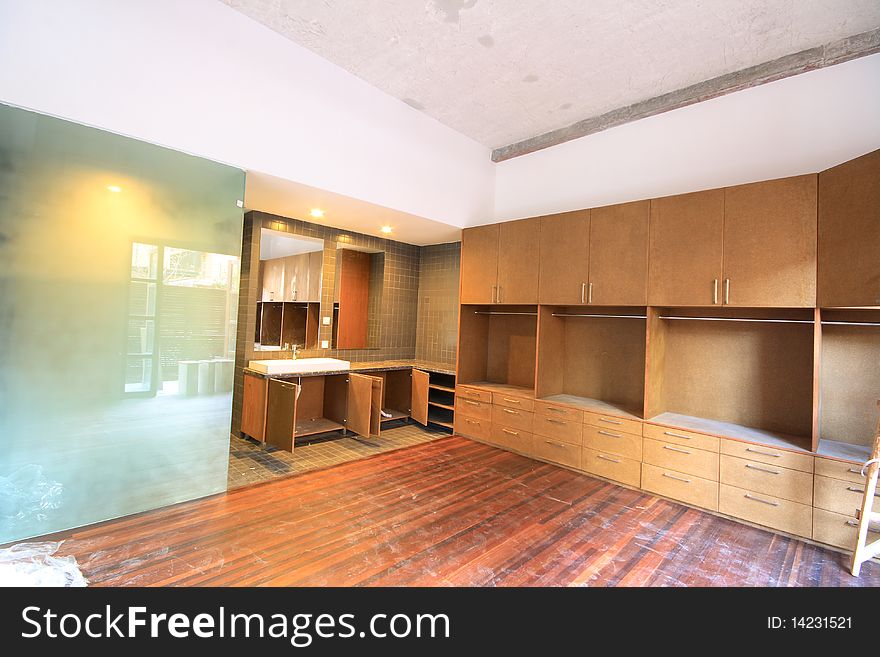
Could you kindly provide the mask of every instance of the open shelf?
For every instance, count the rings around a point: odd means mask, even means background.
[[[409,414],[404,412],[393,409],[383,409],[384,412],[389,414],[391,416],[389,417],[384,416],[386,415],[382,415],[381,422],[389,422],[408,418]]]
[[[337,431],[345,428],[343,424],[321,417],[311,419],[297,420],[295,427],[295,434],[296,438],[323,433]]]
[[[449,429],[453,429],[453,411],[443,408],[434,407],[429,405],[428,416],[428,422],[442,426]]]
[[[825,439],[820,439],[817,451],[819,455],[830,458],[859,463],[863,463],[870,459],[872,448],[867,445],[855,444]]]
[[[429,385],[429,389],[436,390],[444,391],[445,392],[454,393],[455,391],[454,387],[450,387],[448,386],[431,383]]]
[[[572,406],[582,410],[601,414],[610,415],[641,421],[641,408],[628,408],[622,405],[610,403],[595,399],[566,394],[558,394],[539,398],[542,400]]]
[[[487,390],[494,393],[505,394],[513,396],[529,398],[535,398],[535,388],[528,386],[522,386],[512,385],[487,381],[476,381],[463,384]]]
[[[446,410],[454,411],[454,406],[450,404],[445,404],[438,402],[433,401],[429,401],[429,406],[433,406],[439,408],[448,409]]]
[[[811,452],[811,437],[793,435],[727,422],[669,412],[647,419],[650,422],[672,427],[720,436],[753,443],[794,451]]]
[[[465,305],[461,306],[458,360],[458,382],[464,384],[475,382],[488,382],[530,388],[534,387],[537,340],[537,306],[503,306],[496,305]]]

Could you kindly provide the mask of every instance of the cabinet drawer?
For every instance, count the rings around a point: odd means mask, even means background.
[[[582,452],[581,470],[634,487],[640,487],[640,462],[610,453],[584,448]]]
[[[580,468],[581,447],[563,442],[536,435],[533,437],[532,450],[533,455],[538,458],[575,468]]]
[[[813,508],[813,540],[830,545],[853,551],[855,546],[858,529],[858,521],[851,517],[818,508]],[[880,538],[880,529],[868,529],[868,542]]]
[[[460,414],[468,416],[473,418],[489,420],[491,416],[491,411],[492,405],[488,402],[478,401],[470,399],[466,399],[456,396],[455,405],[455,411],[456,415]]]
[[[766,446],[725,439],[721,441],[721,453],[728,455],[790,469],[809,473],[813,473],[813,456],[809,454],[802,454],[778,449]]]
[[[615,417],[610,415],[599,414],[591,412],[584,412],[584,423],[593,426],[631,434],[641,435],[642,431],[642,423],[639,421]]]
[[[720,465],[720,482],[741,488],[810,505],[812,501],[813,478],[812,474],[761,463],[722,454]]]
[[[456,386],[456,398],[465,398],[482,402],[491,403],[492,399],[492,394],[488,391],[476,388],[465,386]]]
[[[642,436],[634,435],[602,428],[586,425],[583,428],[583,445],[594,450],[618,455],[638,461],[642,461]]]
[[[573,444],[580,446],[582,441],[583,424],[579,421],[575,421],[553,417],[539,416],[535,416],[533,420],[533,433],[542,436]]]
[[[491,430],[491,443],[525,454],[530,454],[532,451],[532,434],[526,431],[500,426],[493,423]]]
[[[674,443],[708,451],[718,452],[720,440],[716,437],[694,432],[658,425],[653,425],[645,423],[643,426],[643,436],[661,441]]]
[[[475,438],[481,440],[490,440],[490,421],[487,419],[470,417],[456,413],[454,417],[454,429],[457,434],[467,437]]]
[[[531,433],[533,413],[516,409],[493,405],[492,408],[492,423],[527,431]]]
[[[534,410],[535,403],[533,399],[508,395],[496,392],[493,396],[492,403],[497,406],[501,406],[513,409],[518,409],[530,412]]]
[[[862,465],[860,464],[834,460],[817,457],[815,460],[815,474],[823,476],[855,483],[865,483],[866,477],[861,474]]]
[[[577,409],[537,400],[534,403],[534,410],[537,415],[567,420],[580,423],[583,421],[584,412]]]
[[[659,467],[697,476],[701,478],[714,481],[718,480],[719,455],[717,453],[693,448],[675,443],[671,443],[645,438],[643,445],[643,461]]]
[[[822,509],[851,517],[855,517],[861,506],[865,484],[839,480],[817,475],[814,479],[814,506]],[[879,488],[874,501],[873,510],[880,513],[880,490]]]
[[[682,501],[691,505],[716,511],[718,507],[718,483],[713,481],[643,463],[642,467],[641,488],[665,497]]]
[[[805,537],[812,537],[812,510],[810,506],[768,495],[754,492],[725,484],[720,484],[719,511],[727,515],[792,534]]]

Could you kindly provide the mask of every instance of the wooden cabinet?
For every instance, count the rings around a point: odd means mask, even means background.
[[[309,254],[298,254],[282,258],[284,266],[284,301],[305,301],[308,290],[308,268]]]
[[[381,377],[358,374],[353,373],[349,375],[347,408],[348,406],[347,428],[355,433],[365,437],[380,435],[381,413],[381,408],[383,396],[382,381]]]
[[[744,307],[814,307],[816,302],[817,222],[817,176],[813,174],[725,188],[724,203],[723,264],[722,301],[724,305]]]
[[[461,275],[460,301],[464,304],[495,302],[498,273],[498,253],[500,228],[498,224],[468,228],[462,230],[461,260],[460,269]]]
[[[260,266],[262,273],[261,279],[262,283],[262,288],[261,301],[279,301],[283,300],[284,292],[284,263],[282,258],[261,261]]]
[[[340,349],[364,349],[368,347],[368,316],[370,273],[370,254],[349,249],[339,249],[337,256],[340,260],[337,288],[339,295],[339,307],[335,330],[336,334],[335,348]]]
[[[296,422],[296,409],[300,386],[295,383],[278,379],[269,379],[267,388],[265,444],[293,453]]]
[[[323,256],[323,251],[316,251],[308,254],[308,292],[306,301],[316,303],[320,303],[321,299]]]
[[[259,441],[263,441],[266,416],[266,403],[267,381],[264,377],[245,372],[243,376],[243,391],[241,425],[241,432]]]
[[[720,286],[722,277],[724,204],[724,189],[705,191],[651,200],[648,284],[648,304],[660,306],[709,306],[721,303]]]
[[[818,211],[818,305],[822,307],[845,307],[880,306],[880,181],[880,149],[820,173],[818,177],[819,196]]]
[[[428,423],[428,410],[430,378],[429,373],[414,369],[412,370],[411,393],[411,418],[418,423],[426,426]]]
[[[535,304],[538,299],[539,251],[536,247],[539,243],[540,219],[534,218],[500,224],[499,237],[498,269],[496,303],[513,304]]]
[[[586,303],[586,288],[589,282],[590,266],[590,209],[541,217],[540,222],[539,257],[539,302],[543,304],[574,305]]]
[[[588,287],[586,297],[589,304],[608,306],[643,306],[647,304],[648,248],[650,200],[592,209],[590,214],[589,267]]]

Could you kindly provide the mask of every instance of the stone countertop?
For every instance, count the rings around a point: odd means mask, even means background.
[[[350,368],[345,370],[340,370],[270,374],[261,372],[245,367],[244,371],[263,378],[290,379],[304,377],[342,374],[351,372],[360,373],[365,373],[394,370],[401,370],[414,368],[436,373],[454,375],[456,370],[453,365],[417,360],[385,360],[383,361],[374,361],[352,362]]]

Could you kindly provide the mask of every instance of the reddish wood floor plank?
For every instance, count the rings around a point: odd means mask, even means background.
[[[226,494],[62,533],[65,541],[58,553],[74,555],[93,585],[166,585],[551,586],[574,585],[629,586],[880,586],[880,566],[868,563],[859,580],[848,575],[845,555],[734,522],[560,468],[528,459],[459,437],[452,437],[321,470],[238,489]]]

